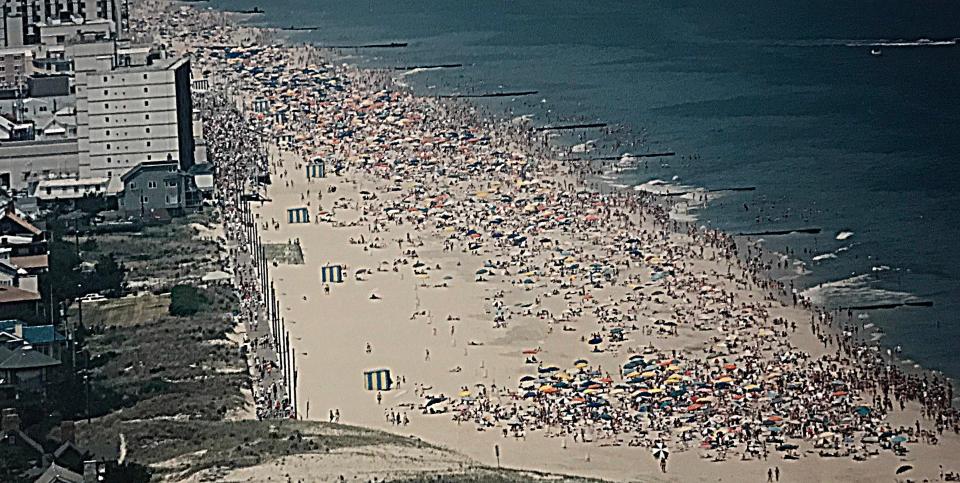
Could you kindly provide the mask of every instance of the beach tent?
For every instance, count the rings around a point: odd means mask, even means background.
[[[325,161],[321,158],[316,158],[306,166],[306,175],[308,179],[317,178],[325,178]]]
[[[343,283],[343,267],[340,265],[331,265],[329,266],[325,266],[320,268],[321,276],[321,282],[326,283]]]
[[[391,374],[389,369],[374,369],[376,370],[364,371],[364,377],[366,390],[373,391],[390,390],[392,386],[392,382]]]
[[[259,113],[263,113],[269,111],[269,100],[261,98],[256,98],[258,99],[253,100],[252,106],[254,112]]]
[[[301,224],[310,222],[310,217],[308,208],[302,207],[304,208],[291,208],[287,209],[288,219],[289,224]]]

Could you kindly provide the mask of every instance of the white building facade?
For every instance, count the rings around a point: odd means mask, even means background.
[[[184,170],[193,165],[194,147],[189,59],[182,58],[158,61],[152,65],[133,67],[116,67],[106,71],[90,72],[77,72],[77,124],[80,177],[108,178],[119,177],[142,162],[177,160]]]

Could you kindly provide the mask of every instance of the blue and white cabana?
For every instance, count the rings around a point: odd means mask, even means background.
[[[339,265],[328,265],[320,268],[321,280],[322,283],[343,283],[343,266]]]
[[[309,223],[310,219],[309,210],[304,207],[300,208],[291,208],[287,209],[288,217],[288,222],[292,224]]]
[[[373,369],[375,370],[365,371],[364,374],[365,384],[366,390],[373,391],[391,390],[392,386],[392,381],[390,369]]]
[[[325,161],[321,158],[316,158],[312,161],[306,165],[306,173],[307,179],[318,178],[324,178],[326,173],[325,170]]]

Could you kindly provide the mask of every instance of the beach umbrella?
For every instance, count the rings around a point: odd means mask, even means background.
[[[902,443],[907,441],[907,438],[904,436],[896,436],[891,439],[891,441],[896,444]]]
[[[583,359],[579,359],[574,362],[574,367],[581,369],[586,367],[590,364],[587,360]]]
[[[594,345],[600,344],[602,342],[602,338],[598,336],[593,336],[588,342],[589,344]]]
[[[655,459],[660,460],[666,459],[669,455],[669,450],[665,443],[658,441],[655,445],[652,450],[652,454]]]
[[[528,375],[526,375],[520,378],[520,382],[523,382],[532,381],[536,379],[534,376]]]
[[[913,469],[913,466],[909,465],[902,465],[896,470],[896,474],[900,474],[904,473]]]

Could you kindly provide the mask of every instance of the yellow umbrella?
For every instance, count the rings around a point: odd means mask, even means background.
[[[466,397],[470,395],[472,393],[468,390],[463,390],[459,392],[459,396],[462,397]]]

